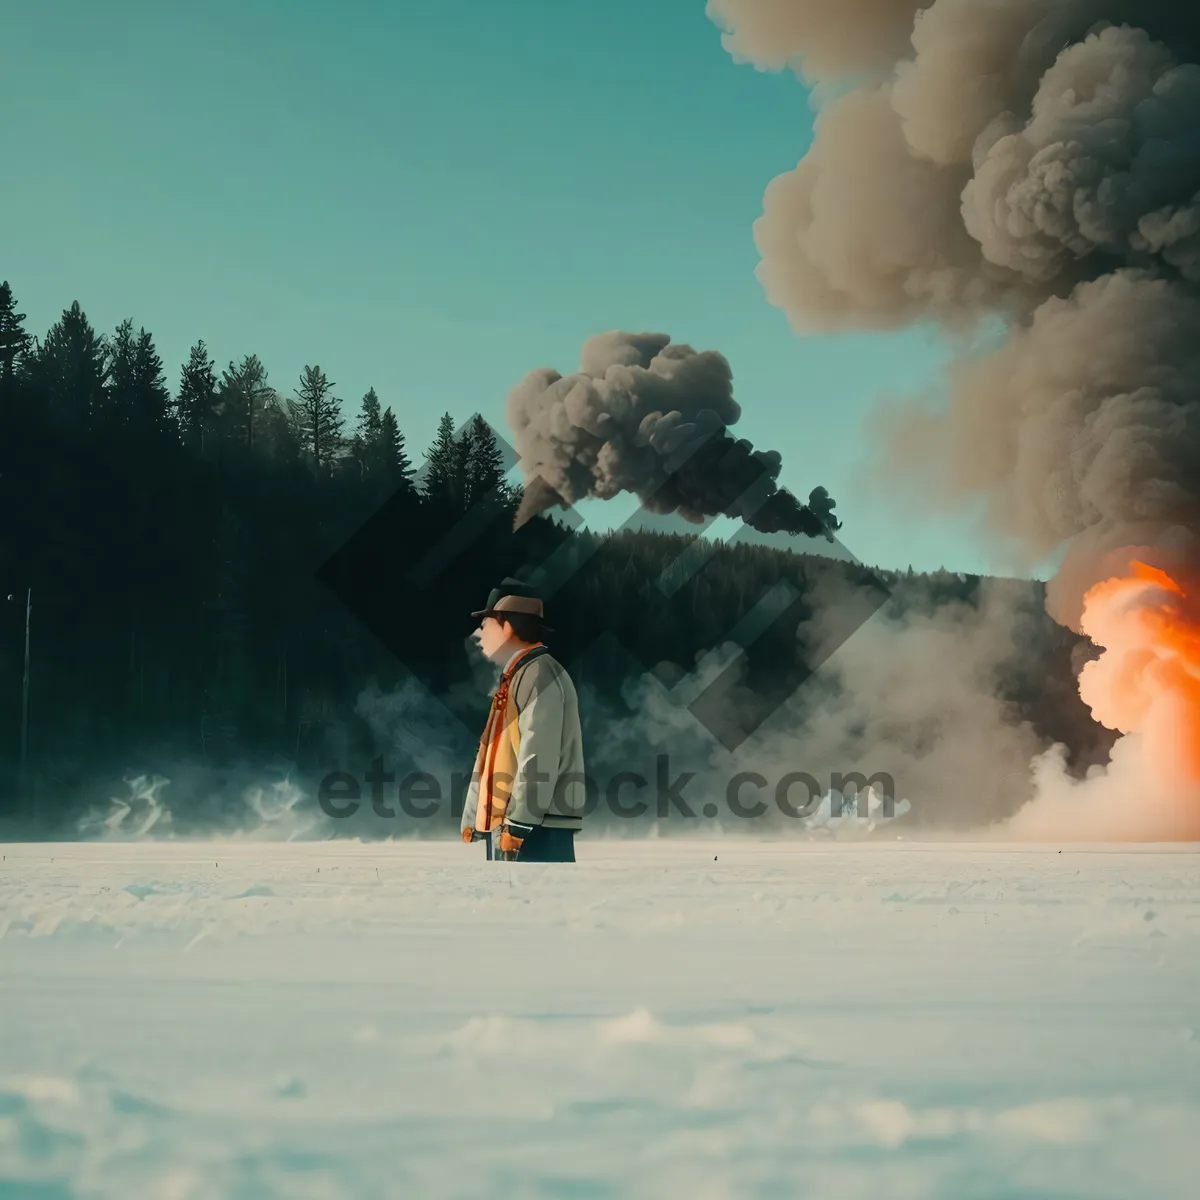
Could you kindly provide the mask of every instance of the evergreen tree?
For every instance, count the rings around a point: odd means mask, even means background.
[[[332,395],[333,386],[319,366],[305,366],[295,399],[288,402],[294,430],[302,448],[318,468],[327,468],[342,443],[341,433],[343,422],[339,400]]]
[[[360,468],[360,476],[390,492],[400,488],[412,489],[412,467],[405,451],[404,438],[394,414],[390,409],[384,410],[373,387],[364,395],[352,445],[352,454]]]
[[[227,370],[223,372],[218,391],[218,408],[222,433],[233,443],[254,450],[262,413],[276,401],[275,392],[267,385],[267,372],[256,355],[247,355],[237,366],[231,361]]]
[[[217,394],[214,364],[202,339],[192,347],[187,364],[182,368],[177,403],[178,420],[185,443],[205,455],[215,426]]]
[[[0,284],[0,392],[10,386],[16,368],[29,348],[30,338],[23,328],[25,314],[16,311],[16,304],[9,282],[5,281]]]
[[[379,443],[381,434],[381,408],[377,394],[372,386],[363,397],[354,435],[349,444],[350,456],[358,465],[360,479],[378,474]]]
[[[469,505],[469,473],[473,444],[473,434],[469,423],[453,441],[451,457],[451,470],[449,490],[449,498],[455,506],[464,509]]]
[[[127,404],[134,385],[134,371],[135,343],[131,320],[125,319],[117,328],[110,342],[105,385],[99,410],[100,424],[112,429],[118,426],[129,427]]]
[[[76,300],[50,330],[34,355],[30,368],[31,381],[41,394],[48,417],[57,424],[81,430],[95,427],[104,406],[104,388],[107,377],[107,344],[105,338],[95,332]]]
[[[466,476],[466,501],[469,505],[482,502],[490,497],[494,500],[501,500],[505,498],[503,457],[491,428],[480,414],[475,414],[469,428],[469,445],[467,451]]]
[[[389,408],[382,413],[379,443],[379,462],[384,477],[393,488],[412,489],[413,468],[406,452],[404,436],[399,428],[394,412]]]
[[[138,388],[136,395],[139,420],[143,428],[165,438],[178,438],[178,423],[163,364],[149,332],[141,327],[138,338],[135,359],[135,372]]]
[[[356,439],[363,447],[370,448],[378,441],[381,430],[381,406],[375,390],[372,386],[364,396],[356,430]]]
[[[440,419],[434,442],[428,453],[424,473],[423,490],[425,497],[444,502],[452,500],[459,454],[455,433],[453,418],[447,411]]]
[[[143,327],[135,336],[131,320],[127,319],[118,326],[111,343],[107,381],[103,392],[102,421],[111,430],[120,429],[137,436],[167,437],[174,433],[174,419],[171,409],[171,397],[165,381],[162,361],[155,348],[150,334]]]

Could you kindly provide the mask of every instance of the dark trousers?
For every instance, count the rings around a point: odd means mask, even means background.
[[[524,862],[559,863],[575,863],[574,842],[575,830],[563,828],[551,828],[536,825],[524,839],[517,861]],[[485,838],[488,859],[499,858],[498,848],[493,853],[493,837]]]

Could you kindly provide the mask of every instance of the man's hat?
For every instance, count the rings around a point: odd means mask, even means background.
[[[490,592],[485,608],[472,612],[472,616],[480,619],[490,616],[503,620],[505,616],[517,613],[535,616],[540,619],[544,619],[544,608],[542,599],[531,594],[528,585],[521,581],[511,577],[506,577],[501,584]],[[548,627],[543,625],[544,632],[554,632]]]

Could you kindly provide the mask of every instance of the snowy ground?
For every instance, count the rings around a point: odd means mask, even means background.
[[[4,846],[0,876],[0,1196],[223,1197],[812,1197],[816,1198],[1189,1197],[1200,1172],[1200,848],[1082,848],[893,844],[775,844],[665,840],[582,843],[576,868],[488,864],[461,844],[100,844]]]

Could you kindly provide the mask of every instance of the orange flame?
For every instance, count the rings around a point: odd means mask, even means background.
[[[1079,680],[1080,694],[1100,723],[1126,734],[1137,733],[1141,738],[1145,783],[1156,788],[1189,788],[1200,783],[1200,614],[1184,586],[1165,571],[1135,561],[1128,576],[1110,579],[1092,588],[1085,597],[1082,629],[1103,651],[1101,657],[1084,668]]]

